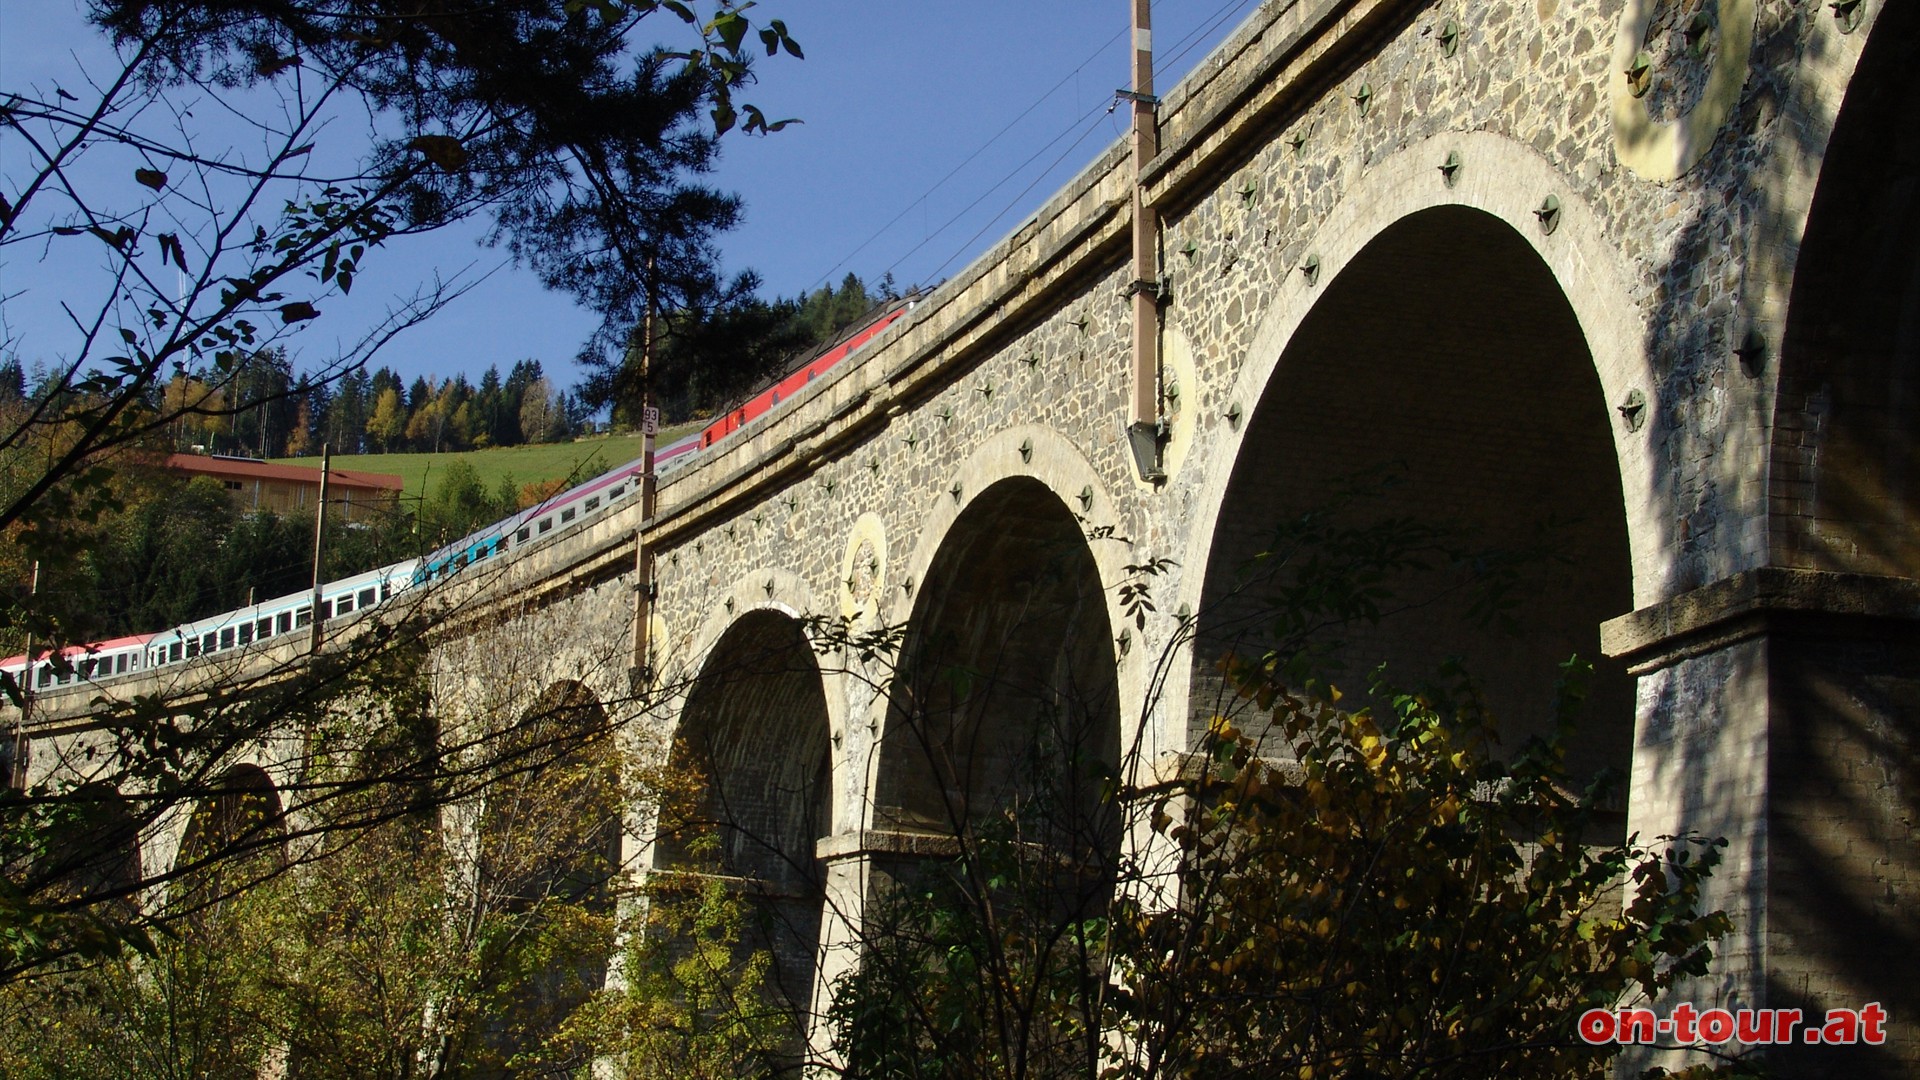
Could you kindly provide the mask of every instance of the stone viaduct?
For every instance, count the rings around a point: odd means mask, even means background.
[[[1920,497],[1920,11],[1907,0],[1517,0],[1272,0],[1158,105],[1163,146],[1143,177],[1160,235],[1162,481],[1141,480],[1126,438],[1132,172],[1125,145],[1111,147],[1019,229],[860,353],[762,421],[663,479],[651,519],[628,510],[587,522],[523,559],[496,592],[538,682],[571,681],[703,751],[714,800],[741,827],[732,868],[788,910],[796,1001],[845,964],[863,896],[902,859],[939,850],[945,814],[992,791],[1043,739],[975,687],[902,686],[916,657],[963,666],[999,685],[1073,688],[1089,748],[1141,771],[1169,769],[1224,700],[1213,662],[1259,614],[1244,569],[1285,523],[1326,504],[1358,473],[1383,486],[1351,505],[1460,527],[1485,546],[1555,553],[1514,595],[1517,638],[1473,620],[1457,593],[1440,589],[1353,640],[1351,658],[1413,675],[1460,653],[1522,731],[1569,653],[1598,660],[1579,763],[1626,770],[1625,827],[1646,837],[1693,828],[1731,841],[1711,897],[1738,925],[1697,999],[1729,1007],[1884,1005],[1893,1019],[1888,1045],[1848,1056],[1849,1074],[1899,1075],[1920,1065]],[[502,664],[499,640],[452,634],[435,655],[447,701],[481,692]],[[814,616],[861,632],[901,627],[899,670],[809,641]],[[1821,1075],[1835,1062],[1804,1046],[1773,1055],[1788,1074]],[[1123,592],[1145,565],[1154,608],[1138,621]]]

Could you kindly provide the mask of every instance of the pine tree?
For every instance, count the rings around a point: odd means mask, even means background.
[[[18,358],[14,356],[0,364],[0,403],[15,402],[25,399],[27,386],[25,372]]]

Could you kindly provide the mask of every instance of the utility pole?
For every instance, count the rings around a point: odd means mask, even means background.
[[[330,443],[323,443],[321,476],[316,509],[309,641],[309,653],[317,657],[322,641],[323,618],[321,609],[323,576],[322,565],[326,519],[326,510],[330,473]]]
[[[1154,483],[1165,479],[1160,450],[1159,365],[1161,284],[1159,280],[1157,212],[1149,205],[1144,179],[1145,170],[1159,150],[1157,119],[1158,98],[1154,95],[1151,35],[1150,0],[1131,0],[1132,90],[1119,92],[1132,104],[1133,224],[1133,274],[1128,288],[1133,304],[1133,330],[1130,399],[1127,433],[1139,478]]]
[[[25,663],[20,680],[21,708],[11,736],[11,748],[8,758],[8,774],[4,779],[7,787],[16,790],[25,789],[28,778],[27,748],[28,742],[26,732],[35,686],[35,647],[33,631],[29,628],[26,635],[25,648]],[[37,596],[41,565],[36,559],[32,564],[29,596]]]
[[[631,666],[636,690],[651,684],[653,676],[649,660],[651,608],[654,595],[654,558],[645,541],[644,528],[656,512],[655,451],[659,417],[651,386],[651,367],[654,346],[655,298],[655,259],[650,255],[647,266],[647,298],[642,330],[640,355],[642,446],[640,486],[641,518],[635,527],[636,593]]]

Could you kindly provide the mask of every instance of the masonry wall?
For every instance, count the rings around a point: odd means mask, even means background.
[[[1164,148],[1145,180],[1162,221],[1164,485],[1138,481],[1125,445],[1129,178],[1124,147],[1113,146],[1020,228],[854,358],[666,482],[641,539],[655,569],[646,657],[631,653],[636,519],[625,511],[560,542],[508,592],[553,672],[576,668],[606,701],[632,706],[636,753],[659,752],[708,656],[753,611],[832,620],[856,635],[905,623],[924,598],[956,523],[1000,481],[1028,481],[1076,518],[1107,601],[1120,720],[1156,767],[1186,748],[1207,664],[1173,645],[1186,617],[1212,618],[1233,560],[1352,462],[1415,456],[1425,476],[1410,511],[1460,510],[1469,525],[1511,535],[1526,510],[1580,511],[1592,524],[1561,550],[1575,568],[1541,601],[1577,648],[1610,654],[1614,725],[1592,750],[1629,766],[1628,828],[1649,836],[1693,828],[1731,841],[1711,896],[1737,919],[1713,978],[1684,992],[1719,1005],[1902,1000],[1916,945],[1888,928],[1913,913],[1915,782],[1897,763],[1911,755],[1915,403],[1912,153],[1912,96],[1912,7],[1721,0],[1702,32],[1681,3],[1280,0],[1265,5],[1160,106]],[[817,658],[830,745],[825,937],[844,947],[870,884],[909,855],[874,816],[889,666],[851,650]],[[471,634],[440,653],[449,693],[483,694],[494,655]],[[1421,245],[1372,247],[1403,223],[1434,212],[1479,220],[1486,229],[1436,229]],[[1448,634],[1424,627],[1373,642],[1411,664],[1429,663]],[[1142,623],[1120,607],[1120,586],[1146,583],[1156,606]],[[1489,661],[1502,678],[1541,659],[1521,651]],[[1911,1067],[1910,1041],[1875,1059]],[[1644,94],[1628,70],[1645,50]]]

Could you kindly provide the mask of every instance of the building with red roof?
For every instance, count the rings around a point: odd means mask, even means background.
[[[321,473],[319,468],[274,464],[250,458],[172,453],[164,462],[166,469],[194,476],[207,476],[221,483],[242,510],[263,510],[279,514],[312,510],[319,493]],[[334,469],[329,474],[329,512],[348,522],[362,520],[394,512],[404,483],[399,475]]]

